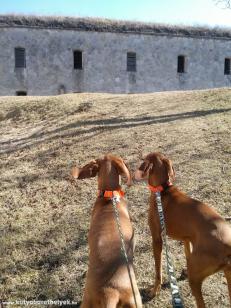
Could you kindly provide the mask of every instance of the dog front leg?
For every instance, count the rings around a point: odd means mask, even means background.
[[[162,239],[160,238],[158,239],[153,239],[152,243],[153,245],[153,252],[155,264],[155,280],[154,287],[150,289],[149,294],[148,294],[150,298],[152,298],[156,296],[160,291],[162,282],[162,244],[163,246]]]
[[[192,245],[189,240],[186,240],[182,243],[184,243],[184,250],[186,258],[187,266],[188,268],[188,261],[192,252]],[[181,273],[180,280],[183,280],[187,278],[188,277],[187,270],[188,269],[184,268]]]

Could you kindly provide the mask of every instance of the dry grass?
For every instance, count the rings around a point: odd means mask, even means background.
[[[163,24],[147,22],[117,20],[115,20],[100,18],[90,18],[88,17],[82,18],[59,16],[48,16],[26,15],[15,15],[0,15],[0,27],[25,27],[59,29],[72,29],[84,31],[113,32],[119,32],[140,33],[162,35],[190,36],[218,38],[231,38],[231,27],[222,27],[196,26]]]
[[[173,160],[177,176],[176,184],[190,195],[205,201],[225,216],[231,216],[230,199],[230,188],[231,174],[230,163],[231,89],[225,89],[205,91],[173,92],[139,95],[79,94],[52,97],[0,97],[0,150],[1,154],[0,221],[0,268],[1,274],[0,297],[11,300],[20,299],[70,299],[81,301],[88,259],[87,238],[91,209],[96,196],[96,179],[80,181],[74,187],[66,179],[70,165],[74,162],[81,165],[108,152],[121,155],[129,165],[131,170],[135,170],[140,161],[140,157],[154,150],[163,152]],[[141,184],[126,189],[137,240],[135,255],[136,270],[139,287],[143,288],[153,283],[154,274],[150,234],[147,224],[147,203],[149,192]],[[225,280],[220,273],[206,280],[203,290],[207,307],[229,307],[228,296]],[[178,278],[185,261],[181,243],[169,240]],[[166,287],[156,299],[145,304],[145,307],[170,307],[170,290]],[[193,307],[194,303],[187,280],[179,283],[187,307]]]

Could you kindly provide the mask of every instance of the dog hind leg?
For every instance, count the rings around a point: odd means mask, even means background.
[[[229,291],[230,303],[231,305],[231,267],[228,267],[230,268],[224,270],[224,273],[227,281],[228,291]]]
[[[80,306],[80,308],[93,308],[93,306],[90,300],[89,300],[85,298],[84,298]]]
[[[211,268],[210,271],[211,271],[209,274],[207,265],[210,263],[208,258],[207,255],[203,255],[202,253],[197,251],[198,252],[193,252],[188,258],[187,262],[188,278],[192,293],[195,298],[197,305],[198,308],[205,308],[205,304],[204,302],[201,287],[202,289],[202,283],[205,278],[216,271]]]
[[[137,282],[133,282],[134,286],[134,293],[136,294],[134,294],[131,292],[129,299],[127,299],[125,304],[121,306],[124,308],[142,308],[142,302],[138,287],[136,283]],[[135,300],[134,298],[135,295]]]
[[[193,280],[193,279],[189,277],[189,282],[192,292],[192,293],[196,300],[197,306],[199,308],[205,308],[205,304],[203,298],[201,289],[202,287],[202,281],[198,280]]]
[[[117,308],[119,303],[120,296],[118,291],[114,289],[109,288],[104,291],[104,295],[102,299],[101,297],[100,304],[101,305],[96,308]]]

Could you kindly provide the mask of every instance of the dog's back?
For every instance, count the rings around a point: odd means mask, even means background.
[[[106,288],[121,289],[120,293],[125,293],[118,296],[122,299],[125,294],[131,287],[131,283],[129,279],[128,271],[123,253],[121,251],[121,241],[116,223],[115,216],[111,200],[103,200],[97,199],[93,210],[89,234],[89,246],[90,250],[89,257],[89,265],[87,277],[87,283],[91,292],[96,294],[100,291],[102,295]],[[127,208],[125,201],[121,199],[117,206],[121,228],[130,265],[132,264],[134,245],[134,235]],[[130,268],[134,281],[134,273],[131,265]]]
[[[189,239],[194,248],[200,246],[212,253],[216,250],[216,255],[223,259],[230,255],[231,255],[231,229],[227,222],[213,209],[206,204],[195,199],[191,198],[174,186],[169,188],[169,189],[162,193],[162,198],[168,235],[173,238],[179,240]],[[221,253],[217,254],[217,249]],[[153,205],[154,199],[152,203]]]

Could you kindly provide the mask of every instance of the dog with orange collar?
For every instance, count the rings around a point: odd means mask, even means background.
[[[87,274],[84,294],[81,308],[99,308],[108,307],[113,308],[120,307],[141,308],[142,304],[134,273],[133,264],[134,240],[134,234],[123,192],[120,185],[120,176],[123,175],[127,178],[127,185],[131,186],[131,176],[127,167],[121,158],[113,155],[107,155],[103,158],[92,161],[81,168],[73,167],[71,173],[73,178],[78,179],[83,179],[98,176],[98,195],[92,213],[88,241],[90,250],[89,253],[89,265]],[[122,233],[128,259],[129,273],[126,262],[121,253],[121,242],[117,227],[113,209],[113,201],[116,197],[116,205],[120,223],[120,228]]]
[[[201,289],[203,280],[210,275],[222,270],[226,277],[231,301],[231,228],[221,216],[213,209],[206,204],[191,198],[181,191],[171,183],[175,178],[175,172],[173,168],[172,163],[169,159],[160,153],[155,152],[146,156],[143,162],[136,171],[134,177],[137,180],[146,180],[151,191],[149,213],[149,226],[151,231],[156,274],[154,287],[148,290],[149,297],[153,297],[157,294],[161,287],[162,279],[162,248],[163,244],[161,234],[161,227],[158,212],[155,193],[160,193],[166,227],[166,232],[169,237],[178,240],[183,241],[185,249],[187,264],[188,279],[192,292],[196,299],[197,307],[201,308],[205,307]]]

